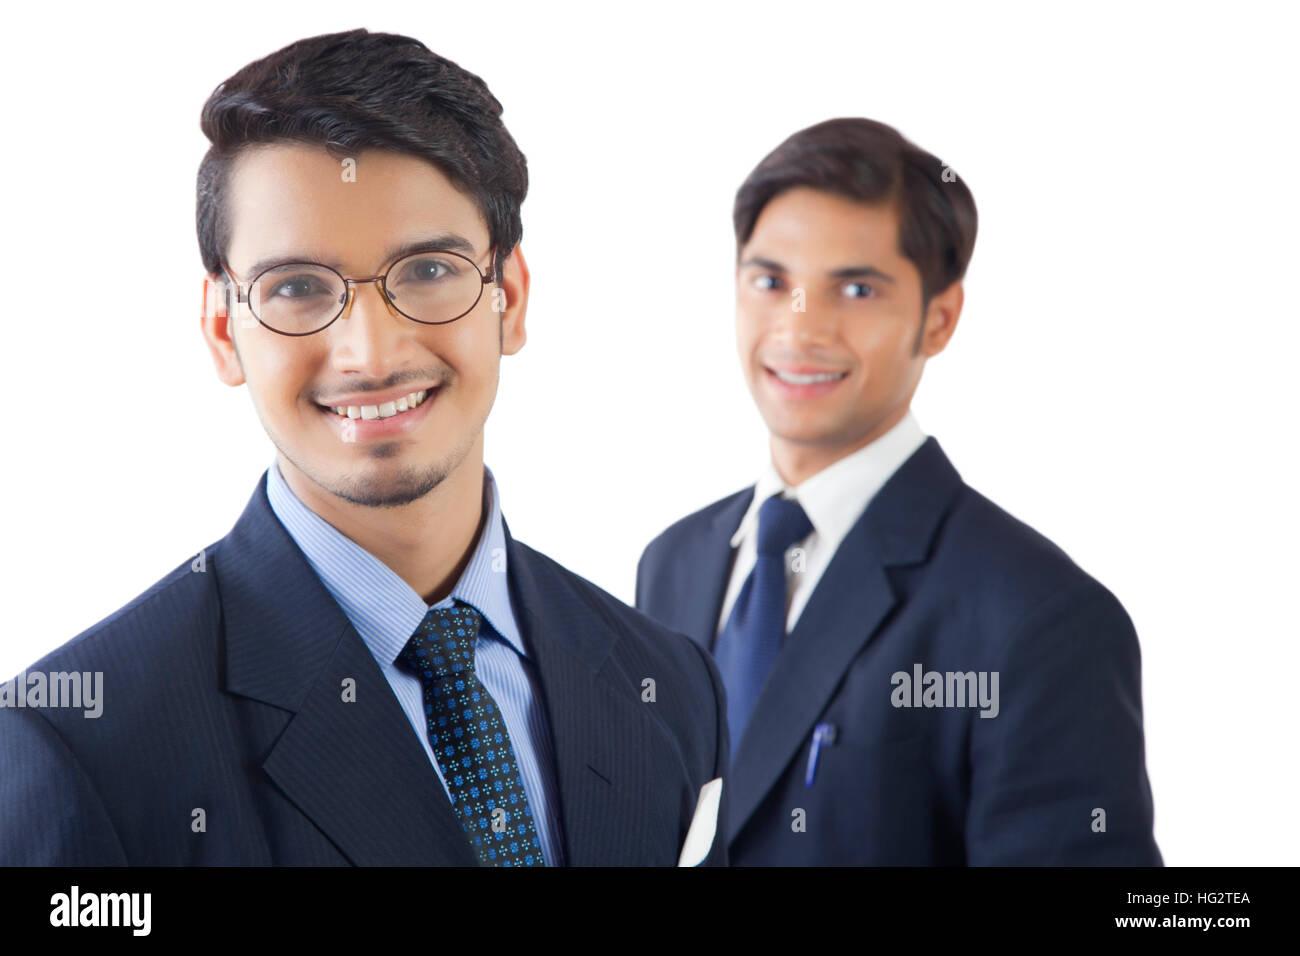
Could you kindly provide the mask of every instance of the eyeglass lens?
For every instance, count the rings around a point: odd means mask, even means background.
[[[470,260],[454,253],[426,252],[407,257],[393,264],[384,278],[384,288],[394,307],[409,318],[428,323],[445,323],[462,316],[474,307],[482,293],[483,283],[480,273]],[[346,301],[346,284],[339,274],[326,267],[303,263],[291,263],[272,268],[256,278],[250,290],[249,304],[256,318],[278,331],[294,334],[316,331],[328,324],[341,313]]]

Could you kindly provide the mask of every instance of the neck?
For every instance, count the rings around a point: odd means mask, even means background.
[[[399,575],[427,603],[436,603],[450,594],[469,561],[489,515],[483,506],[485,477],[482,460],[482,435],[471,451],[434,489],[415,501],[389,508],[358,505],[324,489],[278,453],[277,460],[286,483],[308,508]]]
[[[895,426],[907,413],[909,406],[904,406],[864,434],[849,442],[831,443],[811,443],[790,441],[771,433],[769,439],[771,460],[778,474],[789,487],[796,487],[833,464],[871,444]]]

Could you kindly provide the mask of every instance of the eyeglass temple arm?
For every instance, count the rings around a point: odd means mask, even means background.
[[[202,313],[205,318],[228,316],[230,302],[229,295],[230,287],[234,287],[236,303],[245,301],[245,294],[242,286],[235,278],[225,262],[221,261],[221,266],[226,278],[204,276],[203,288]],[[222,289],[223,284],[226,288]]]

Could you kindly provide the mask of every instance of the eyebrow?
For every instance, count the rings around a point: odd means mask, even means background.
[[[896,278],[872,266],[850,266],[828,271],[827,276],[832,279],[874,278],[892,284],[896,284]],[[756,266],[770,271],[784,274],[788,271],[781,263],[759,257],[752,257],[741,262],[740,266]]]
[[[391,263],[412,254],[439,250],[463,253],[472,259],[478,254],[470,241],[456,233],[443,233],[391,247],[384,254],[383,263]],[[343,269],[339,260],[326,258],[304,253],[268,255],[258,260],[243,274],[250,280],[271,268],[291,263],[307,263],[326,266],[342,273]]]

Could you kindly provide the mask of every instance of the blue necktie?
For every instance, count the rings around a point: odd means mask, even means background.
[[[714,654],[727,691],[729,724],[733,759],[762,688],[781,647],[785,635],[786,593],[785,552],[814,529],[798,501],[783,498],[778,494],[767,499],[759,509],[756,564],[745,581],[715,647]]]
[[[474,607],[457,599],[453,608],[431,608],[399,656],[397,663],[418,676],[424,688],[424,702],[432,748],[454,801],[453,808],[479,860],[484,866],[546,866],[509,734],[497,704],[474,673],[476,644],[482,618]]]

